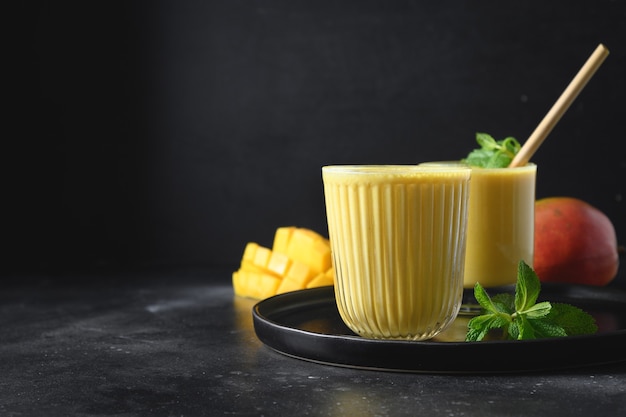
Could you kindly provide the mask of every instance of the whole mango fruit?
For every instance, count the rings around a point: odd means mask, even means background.
[[[613,224],[603,212],[584,201],[570,197],[550,197],[535,201],[535,228],[534,261],[533,268],[542,282],[556,282],[603,286],[612,281],[617,274],[619,262],[617,238]]]

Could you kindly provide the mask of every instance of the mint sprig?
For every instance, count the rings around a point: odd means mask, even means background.
[[[497,142],[491,135],[484,133],[476,133],[476,141],[481,147],[470,152],[466,158],[461,161],[472,167],[491,168],[501,168],[508,167],[513,159],[520,149],[522,145],[513,137],[510,136]]]
[[[593,317],[577,307],[563,303],[537,302],[541,287],[540,281],[534,270],[522,260],[518,266],[518,273],[515,294],[503,293],[490,297],[482,286],[477,282],[474,288],[474,295],[482,309],[482,314],[469,320],[466,341],[481,341],[492,329],[502,329],[504,338],[511,340],[522,340],[590,334],[597,332],[597,326]]]

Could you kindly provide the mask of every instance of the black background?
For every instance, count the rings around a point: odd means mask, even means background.
[[[474,147],[475,131],[489,132],[498,139],[511,135],[524,142],[598,44],[603,42],[612,52],[533,159],[538,164],[537,197],[564,195],[582,198],[605,212],[615,225],[620,243],[626,242],[626,152],[623,145],[626,138],[626,1],[587,1],[290,1],[286,0],[152,1],[129,0],[117,2],[51,1],[30,2],[6,17],[13,22],[3,62],[12,74],[6,78],[4,162],[3,274],[149,267],[204,266],[236,267],[247,240],[269,245],[277,226],[296,225],[326,233],[320,166],[335,163],[406,163],[461,158]]]

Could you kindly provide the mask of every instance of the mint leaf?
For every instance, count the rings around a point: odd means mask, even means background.
[[[477,132],[476,135],[476,142],[480,145],[482,149],[486,151],[497,150],[500,146],[494,138],[489,134]]]
[[[518,312],[523,314],[523,315],[530,319],[534,319],[541,318],[547,316],[550,312],[552,307],[551,303],[547,302],[543,302],[536,304],[523,311]]]
[[[517,323],[519,327],[519,332],[517,336],[517,340],[523,340],[534,339],[536,338],[533,326],[529,322],[525,315],[522,314],[517,317],[516,323]]]
[[[514,302],[515,302],[513,294],[507,293],[502,293],[494,295],[491,299],[493,304],[502,312],[506,312],[512,315],[515,311],[515,306]]]
[[[529,320],[530,325],[533,327],[535,334],[535,338],[564,337],[568,335],[566,331],[560,326],[547,320]]]
[[[520,327],[517,322],[512,322],[507,329],[507,331],[508,339],[515,340],[516,340],[520,339],[520,335],[521,331],[520,332]]]
[[[590,334],[597,332],[597,326],[593,317],[579,308],[568,304],[560,303],[554,303],[552,309],[547,317],[547,321],[561,327],[567,336]]]
[[[595,333],[597,329],[594,318],[590,315],[577,307],[562,303],[551,303],[547,301],[537,302],[540,291],[540,281],[533,269],[522,260],[518,266],[518,275],[514,295],[509,293],[498,294],[490,297],[485,289],[478,283],[474,286],[474,296],[482,308],[482,314],[469,320],[466,341],[481,341],[492,329],[502,329],[505,338],[515,340],[525,340],[538,338],[559,337]]]
[[[478,341],[484,338],[490,330],[505,327],[508,325],[508,321],[505,315],[491,314],[486,314],[472,318],[468,323],[468,332],[466,336],[466,341]]]
[[[485,168],[503,168],[509,166],[511,162],[521,147],[518,141],[512,137],[508,137],[500,141],[496,141],[491,135],[484,133],[476,133],[476,140],[480,148],[471,151],[462,161],[469,166]]]
[[[487,312],[497,313],[497,310],[489,296],[486,292],[484,288],[477,282],[474,288],[474,296],[477,301],[482,308]]]
[[[518,311],[525,311],[535,304],[539,294],[541,285],[540,281],[534,270],[523,261],[518,263],[518,272],[515,293],[515,309]]]

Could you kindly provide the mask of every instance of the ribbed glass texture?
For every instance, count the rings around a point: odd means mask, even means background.
[[[470,169],[450,167],[446,168],[420,168],[412,166],[336,166],[323,168],[323,175],[329,233],[336,276],[335,292],[339,311],[347,326],[362,337],[384,339],[421,340],[432,338],[448,326],[458,314],[462,297]]]

